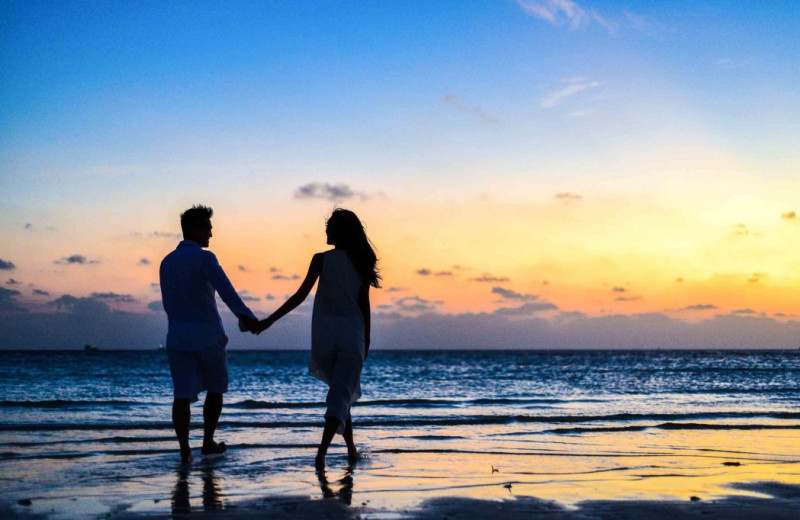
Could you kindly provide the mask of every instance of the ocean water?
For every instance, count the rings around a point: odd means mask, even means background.
[[[372,473],[371,485],[387,490],[457,489],[461,486],[483,486],[487,477],[470,482],[440,470],[437,484],[426,483],[424,472],[447,460],[487,465],[500,461],[519,480],[532,463],[543,473],[577,475],[616,470],[667,471],[685,454],[713,458],[719,452],[715,467],[736,455],[738,461],[797,464],[798,452],[792,449],[792,438],[800,442],[800,351],[648,351],[642,352],[412,351],[374,351],[367,361],[362,379],[363,397],[353,410],[356,439],[364,454],[363,473]],[[103,514],[108,494],[128,497],[127,508],[159,503],[159,492],[173,488],[177,451],[170,420],[171,386],[166,354],[159,351],[43,352],[5,352],[0,358],[0,493],[12,500],[35,497],[37,502],[91,496],[98,499],[81,512]],[[256,495],[266,485],[271,493],[318,492],[314,478],[310,467],[321,430],[326,386],[307,374],[308,352],[230,351],[229,357],[231,384],[216,437],[230,445],[229,455],[216,467],[215,498],[221,504]],[[193,407],[193,446],[201,444],[202,397]],[[329,454],[330,465],[345,465],[341,442]],[[419,466],[412,478],[408,464]],[[568,466],[557,461],[570,457]]]

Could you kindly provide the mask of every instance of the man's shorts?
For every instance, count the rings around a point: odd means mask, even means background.
[[[167,349],[174,390],[174,399],[188,399],[192,402],[198,401],[198,394],[203,391],[222,394],[228,391],[228,373],[226,349],[227,337],[224,337],[224,341],[210,345],[201,351],[187,351]]]

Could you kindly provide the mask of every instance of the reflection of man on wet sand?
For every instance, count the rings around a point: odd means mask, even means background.
[[[214,468],[210,466],[202,469],[201,478],[203,482],[202,502],[204,511],[218,510],[223,508],[223,505],[218,480],[214,473]],[[189,478],[189,472],[187,466],[182,466],[177,473],[177,480],[171,498],[172,514],[186,514],[190,512],[191,506],[190,501]]]

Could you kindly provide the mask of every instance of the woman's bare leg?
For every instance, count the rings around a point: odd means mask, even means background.
[[[340,421],[333,417],[326,417],[322,438],[318,450],[315,460],[315,468],[320,469],[325,467],[325,457],[332,440],[338,428]]]
[[[358,458],[358,454],[356,446],[354,442],[353,429],[352,418],[348,415],[345,425],[343,436],[345,440],[347,446],[348,454],[348,458],[352,461]]]

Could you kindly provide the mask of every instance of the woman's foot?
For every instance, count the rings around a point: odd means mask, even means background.
[[[348,461],[351,463],[355,462],[360,459],[360,455],[355,445],[352,445],[347,447],[348,455]]]
[[[318,452],[315,458],[315,469],[319,470],[323,470],[324,469],[326,465],[325,461],[326,453],[322,452]]]

